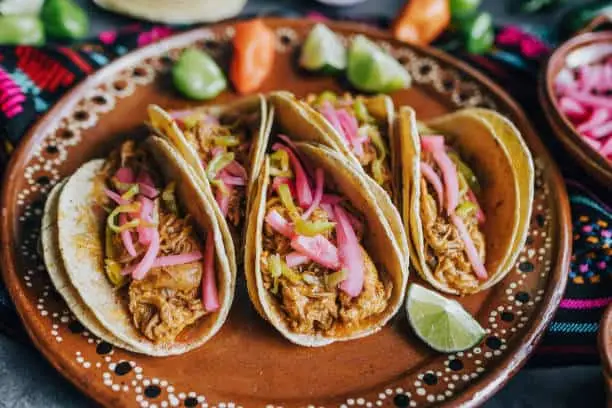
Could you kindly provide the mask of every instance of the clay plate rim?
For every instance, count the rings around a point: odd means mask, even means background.
[[[550,56],[541,69],[539,89],[539,96],[540,102],[544,109],[546,117],[556,136],[582,166],[606,187],[612,185],[612,163],[608,161],[586,143],[569,120],[560,110],[553,87],[555,77],[563,66],[566,56],[573,50],[596,43],[612,43],[612,30],[602,32],[589,32],[577,35],[559,46]]]
[[[414,49],[453,68],[483,85],[492,94],[508,107],[513,120],[521,130],[531,150],[535,150],[544,163],[551,180],[551,199],[558,203],[558,250],[554,261],[556,266],[551,273],[541,307],[533,316],[534,322],[513,354],[508,354],[499,360],[499,364],[464,392],[441,405],[445,407],[458,406],[474,407],[483,403],[497,391],[522,367],[540,339],[560,302],[567,282],[567,276],[564,272],[569,265],[571,250],[571,223],[569,202],[564,182],[556,165],[533,129],[525,114],[513,99],[483,74],[442,51],[431,48],[404,45],[393,39],[388,33],[362,24],[330,21],[327,25],[334,30],[361,34],[402,47]],[[2,276],[28,334],[34,344],[59,372],[99,404],[112,404],[114,399],[101,384],[87,382],[64,366],[54,351],[55,345],[48,344],[35,336],[30,325],[35,322],[26,312],[30,307],[20,285],[11,248],[16,221],[12,209],[10,198],[14,196],[15,183],[13,179],[20,164],[28,158],[30,150],[49,131],[55,116],[74,107],[80,94],[90,86],[150,54],[159,54],[165,50],[196,39],[202,29],[194,29],[128,53],[91,75],[61,98],[29,131],[12,155],[5,173],[1,196],[2,208],[2,218],[0,224],[0,241],[2,245],[0,260],[7,267],[2,268]],[[266,23],[291,27],[311,26],[313,22],[303,19],[265,18]],[[230,21],[220,25],[232,25]]]

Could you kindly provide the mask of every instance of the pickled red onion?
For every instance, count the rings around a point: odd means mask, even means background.
[[[600,153],[605,157],[610,158],[611,155],[612,157],[612,137],[611,137],[605,142],[601,148]]]
[[[291,239],[291,247],[300,253],[307,256],[315,262],[323,266],[334,270],[340,268],[340,262],[338,256],[338,249],[328,240],[323,235],[318,235],[311,237],[296,235]]]
[[[323,194],[321,201],[321,203],[332,204],[332,205],[339,204],[343,199],[343,197],[333,194]]]
[[[440,150],[444,150],[445,144],[444,137],[439,135],[430,135],[426,136],[421,136],[421,142],[422,148],[426,151],[433,153],[435,151]]]
[[[272,185],[272,189],[277,192],[278,187],[283,184],[287,184],[291,193],[292,197],[296,197],[296,191],[292,181],[293,180],[288,177],[280,176],[276,176],[273,180]]]
[[[133,257],[137,256],[137,254],[133,241],[130,229],[125,229],[120,232],[120,236],[122,240],[124,246],[129,255]],[[119,224],[120,226],[124,225],[127,221],[127,213],[119,213]]]
[[[336,234],[338,246],[338,255],[342,265],[348,270],[348,275],[346,279],[340,283],[339,287],[348,295],[352,297],[356,297],[361,293],[364,284],[365,268],[363,256],[358,240],[345,211],[341,206],[334,206],[337,223]]]
[[[306,263],[310,261],[310,258],[307,256],[297,252],[292,252],[288,254],[287,253],[285,260],[286,263],[288,267],[292,268]]]
[[[235,176],[230,175],[226,170],[222,170],[224,171],[221,171],[218,178],[222,181],[223,181],[225,185],[244,186],[245,184],[245,179],[241,177]]]
[[[569,97],[562,97],[559,103],[561,111],[570,117],[577,118],[582,118],[587,114],[587,110],[580,103]]]
[[[247,172],[243,166],[235,160],[234,161],[227,165],[224,170],[228,172],[230,174],[234,176],[239,177],[245,180],[248,178]]]
[[[198,261],[204,257],[200,251],[194,251],[192,252],[175,255],[162,256],[155,259],[150,269],[156,268],[173,266],[186,264]],[[132,273],[136,266],[132,266],[124,269],[121,273],[124,275],[128,275]]]
[[[358,141],[358,130],[359,128],[357,120],[354,116],[350,115],[346,110],[342,109],[336,111],[336,115],[340,124],[346,139],[350,144],[355,154],[359,157],[363,156],[362,139],[361,137]]]
[[[472,265],[474,272],[478,279],[485,280],[488,278],[488,274],[482,262],[470,235],[466,227],[461,218],[453,214],[451,217],[452,222],[456,227],[459,235],[465,246],[466,254],[471,265]]]
[[[457,207],[459,199],[459,192],[457,171],[454,164],[444,149],[433,151],[433,157],[440,169],[441,170],[444,183],[447,208],[447,212],[449,215],[454,213],[456,207]]]
[[[135,179],[134,173],[132,169],[128,167],[122,167],[117,170],[115,174],[115,178],[121,183],[127,184],[129,183],[133,183]]]
[[[610,111],[607,109],[599,108],[595,109],[589,119],[581,124],[576,128],[578,132],[583,133],[597,129],[601,125],[605,123],[610,117]]]
[[[151,177],[147,172],[142,171],[137,175],[136,181],[139,185],[139,190],[141,194],[149,198],[154,198],[159,195],[159,191],[154,187],[154,183]]]
[[[311,188],[303,167],[293,150],[283,144],[275,143],[272,147],[273,151],[282,150],[286,151],[294,168],[296,188],[296,192],[298,203],[302,208],[308,208],[312,201],[312,193]]]
[[[140,208],[139,218],[149,223],[153,223],[153,215],[152,213],[154,208],[153,203],[150,199],[142,195],[137,197],[137,201],[141,203]],[[152,238],[153,231],[153,227],[148,227],[141,224],[137,228],[138,236],[138,240],[140,244],[146,245],[150,243]]]
[[[336,129],[341,136],[343,141],[346,146],[350,146],[350,141],[347,136],[344,132],[336,111],[333,107],[329,101],[324,101],[319,108],[319,111],[332,126],[332,127]]]
[[[315,171],[315,192],[313,200],[309,208],[302,214],[302,219],[307,220],[315,209],[319,206],[323,195],[324,183],[324,172],[322,168],[317,168]]]
[[[284,236],[292,239],[293,233],[293,228],[289,222],[279,214],[276,210],[272,210],[266,215],[265,220],[268,225],[274,230]]]
[[[437,197],[438,205],[442,208],[444,203],[443,194],[443,187],[442,182],[437,174],[433,168],[426,163],[421,161],[420,165],[423,175],[426,180],[434,189],[436,193]]]
[[[467,194],[469,201],[470,201],[476,205],[477,207],[476,217],[479,224],[483,224],[486,220],[485,215],[480,204],[477,199],[477,198],[471,189],[468,189]]]
[[[215,199],[220,210],[224,217],[227,216],[228,211],[229,207],[229,203],[233,188],[227,185],[226,186],[227,194],[224,194],[223,189],[220,188],[216,189],[215,195]]]
[[[107,188],[104,188],[104,190],[105,194],[119,205],[124,205],[129,204],[129,201],[124,199],[117,193]]]
[[[160,237],[159,232],[154,228],[149,245],[143,257],[133,270],[132,273],[132,278],[136,280],[140,280],[144,278],[152,266],[158,253],[160,245]]]
[[[325,211],[326,211],[328,219],[333,222],[334,220],[335,222],[335,215],[333,209],[333,205],[329,203],[324,203],[323,201],[320,205],[321,208]]]
[[[209,231],[206,240],[204,258],[204,273],[202,279],[202,290],[203,304],[206,311],[211,312],[218,310],[220,306],[218,298],[218,294],[216,282],[214,256],[215,249],[213,239],[212,231]]]
[[[608,122],[588,131],[587,134],[590,137],[596,139],[600,139],[612,135],[612,121],[608,121]]]

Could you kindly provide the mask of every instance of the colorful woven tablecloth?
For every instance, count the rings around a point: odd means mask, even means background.
[[[552,45],[514,25],[496,29],[496,48],[486,56],[473,56],[465,54],[459,49],[456,39],[449,35],[435,45],[475,65],[514,94],[539,130],[541,136],[555,157],[566,177],[572,211],[574,248],[566,293],[553,322],[549,327],[532,363],[549,365],[558,364],[597,362],[596,337],[599,319],[606,305],[612,301],[612,210],[609,205],[611,197],[597,196],[586,187],[570,178],[581,180],[586,179],[550,136],[535,94],[538,67]],[[152,43],[185,28],[143,24],[134,24],[117,31],[103,33],[93,40],[71,46],[51,46],[36,48],[24,46],[0,48],[0,171],[3,169],[12,150],[36,119],[46,112],[61,96],[86,76],[132,49]],[[4,288],[0,282],[0,328],[14,336],[25,338],[12,304]],[[389,23],[383,19],[371,19],[367,22],[385,28]],[[318,19],[325,17],[313,13],[309,18]]]

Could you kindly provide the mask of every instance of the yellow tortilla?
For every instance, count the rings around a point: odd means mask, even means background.
[[[402,139],[402,156],[404,160],[404,203],[402,208],[405,226],[411,236],[411,249],[415,267],[422,277],[439,290],[447,293],[458,294],[457,290],[435,279],[433,272],[425,261],[425,242],[420,215],[420,139],[419,128],[444,136],[447,144],[454,147],[475,173],[481,185],[479,200],[486,217],[485,223],[482,228],[486,243],[486,258],[485,265],[489,278],[480,284],[478,291],[489,287],[503,278],[516,258],[515,252],[523,242],[527,228],[529,209],[523,208],[529,197],[519,186],[518,178],[507,144],[510,139],[521,139],[517,133],[505,135],[506,141],[497,136],[490,122],[472,110],[465,110],[433,119],[420,126],[417,123],[414,111],[408,107],[401,107],[396,124]],[[510,142],[517,153],[520,142]],[[530,164],[530,156],[525,160]],[[526,173],[529,182],[529,169]]]
[[[327,345],[337,341],[346,341],[370,335],[381,329],[395,314],[403,301],[408,275],[408,265],[382,211],[362,174],[344,160],[342,154],[323,146],[297,142],[296,146],[301,156],[314,166],[322,168],[326,175],[326,187],[344,197],[364,216],[367,232],[361,245],[377,267],[382,280],[390,280],[393,284],[392,293],[386,308],[382,313],[362,321],[360,325],[350,327],[333,337],[320,334],[303,334],[292,331],[284,318],[278,300],[265,289],[260,264],[262,253],[262,234],[269,181],[269,160],[265,158],[263,168],[259,175],[257,194],[254,198],[247,230],[247,248],[245,262],[245,273],[250,297],[258,311],[285,337],[297,345],[315,347]]]
[[[220,329],[227,317],[235,292],[235,277],[230,268],[222,238],[211,203],[201,191],[195,175],[184,161],[165,140],[152,136],[141,145],[149,151],[157,167],[166,180],[177,180],[175,192],[179,203],[193,218],[195,226],[201,228],[200,235],[206,231],[212,231],[215,248],[215,266],[220,304],[219,310],[201,318],[193,325],[185,328],[173,344],[155,343],[140,334],[134,326],[127,305],[127,299],[111,285],[104,272],[104,245],[103,234],[105,222],[105,213],[94,206],[101,190],[99,172],[103,166],[104,160],[93,160],[80,167],[70,178],[59,196],[58,229],[59,248],[68,278],[84,302],[102,326],[114,336],[138,352],[154,356],[164,356],[184,353],[205,343]]]

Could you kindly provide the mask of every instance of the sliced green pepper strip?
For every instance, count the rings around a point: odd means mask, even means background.
[[[283,150],[279,150],[269,155],[271,163],[270,173],[272,176],[293,177],[293,173],[290,166],[289,157],[287,152]]]
[[[369,132],[371,141],[377,150],[380,155],[372,162],[372,174],[377,183],[380,185],[384,184],[385,180],[384,173],[384,161],[386,157],[387,153],[387,149],[382,139],[380,132],[376,129],[372,130],[374,131]]]
[[[448,154],[451,159],[457,168],[460,174],[462,175],[472,191],[476,193],[480,193],[480,185],[474,173],[469,166],[462,161],[457,153],[453,151],[449,151]]]
[[[294,221],[295,226],[295,230],[297,234],[307,236],[314,236],[322,234],[327,232],[333,230],[335,223],[326,221],[314,221],[314,222],[302,220],[303,219],[299,218]]]
[[[273,280],[273,287],[271,290],[273,294],[278,293],[278,285],[279,279],[282,274],[282,269],[280,256],[277,254],[268,256],[268,261],[270,274]]]
[[[280,263],[281,263],[281,267],[282,275],[290,281],[295,284],[301,281],[301,276],[286,265],[286,263],[281,260]]]
[[[130,200],[138,194],[140,189],[138,184],[134,184],[120,197],[123,198],[125,200]]]
[[[464,219],[471,215],[475,214],[478,209],[477,205],[474,203],[470,201],[465,201],[460,204],[456,207],[455,213],[460,217]]]
[[[133,203],[124,205],[120,205],[114,208],[107,218],[107,224],[110,229],[115,233],[119,233],[127,229],[136,228],[140,223],[140,219],[135,219],[128,222],[121,226],[117,225],[115,222],[116,217],[121,213],[132,213],[140,211],[140,202]]]
[[[297,208],[294,203],[288,184],[281,184],[278,188],[277,192],[284,207],[288,210],[289,214],[292,219],[299,219],[299,213]]]
[[[213,181],[219,172],[222,170],[233,161],[235,157],[234,153],[230,152],[228,153],[223,153],[218,155],[211,160],[208,164],[206,171],[209,180]]]
[[[229,190],[226,185],[223,181],[219,179],[215,179],[215,180],[210,181],[210,184],[220,190],[221,194],[224,196],[230,195]]]
[[[325,283],[328,289],[333,289],[337,287],[339,283],[340,283],[345,280],[348,276],[348,270],[345,268],[341,269],[341,270],[325,275]]]
[[[333,104],[337,101],[338,97],[337,96],[334,92],[330,91],[323,91],[318,97],[316,101],[316,105],[320,105],[327,101]]]
[[[374,119],[369,113],[365,104],[360,98],[356,98],[353,104],[353,108],[355,115],[359,122],[364,123],[373,123]]]
[[[213,141],[216,146],[225,147],[234,147],[239,145],[240,141],[238,137],[236,136],[228,135],[230,136],[217,136],[213,137]]]
[[[109,280],[110,280],[114,287],[119,287],[124,285],[127,281],[127,277],[122,275],[121,272],[122,269],[119,263],[111,259],[106,258],[104,261],[105,265],[105,272]]]
[[[174,214],[178,214],[178,207],[176,203],[175,190],[176,184],[174,180],[165,187],[162,193],[161,197],[167,209]]]

